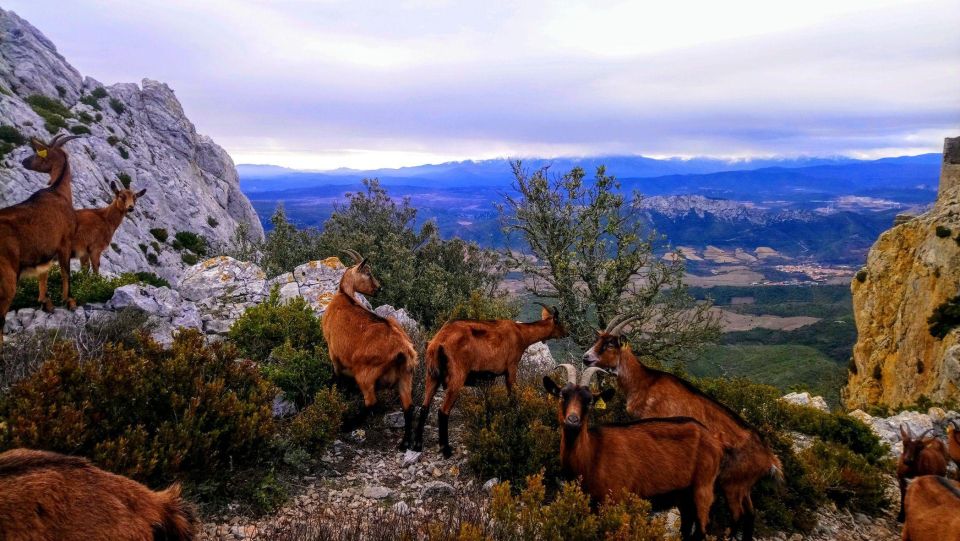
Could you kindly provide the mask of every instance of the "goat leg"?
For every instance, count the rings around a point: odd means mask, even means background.
[[[66,250],[61,250],[58,256],[59,263],[61,271],[62,287],[62,298],[66,307],[70,310],[76,310],[76,302],[71,295],[71,283],[70,262],[71,250],[69,245]]]
[[[412,405],[403,410],[404,418],[404,436],[399,446],[399,450],[404,451],[413,447],[413,435],[414,409]]]
[[[429,415],[430,409],[430,404],[426,404],[421,407],[417,421],[415,432],[411,449],[417,452],[422,452],[423,444],[423,437],[426,421]]]
[[[49,273],[41,271],[37,276],[39,293],[38,297],[38,301],[40,304],[43,311],[48,313],[52,313],[54,309],[54,305],[52,301],[48,296],[48,281]]]
[[[440,411],[438,414],[438,423],[440,446],[442,455],[446,458],[450,458],[453,453],[452,448],[449,443],[449,435],[448,431],[449,421],[449,414]]]

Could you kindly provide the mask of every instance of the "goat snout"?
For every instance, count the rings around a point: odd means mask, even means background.
[[[24,159],[23,159],[21,163],[23,167],[28,169],[31,167],[32,157],[33,156],[29,156]]]
[[[580,417],[575,413],[571,413],[564,418],[564,422],[567,426],[574,427],[579,427],[581,423]]]

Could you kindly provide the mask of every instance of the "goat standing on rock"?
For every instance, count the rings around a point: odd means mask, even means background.
[[[34,154],[23,160],[22,165],[29,170],[49,174],[48,186],[34,193],[25,201],[0,210],[0,332],[15,294],[18,280],[21,276],[45,275],[56,258],[62,270],[62,297],[68,308],[74,309],[77,305],[70,295],[70,259],[73,237],[76,230],[76,215],[73,207],[72,190],[72,177],[67,154],[62,147],[65,143],[78,137],[57,135],[47,144],[35,138],[31,139]],[[45,288],[41,292],[40,303],[44,310],[49,312],[53,310],[53,303],[45,294]]]
[[[127,188],[118,189],[115,183],[111,181],[110,186],[115,198],[109,206],[96,209],[80,209],[76,210],[77,218],[77,229],[73,244],[73,257],[80,259],[82,268],[85,270],[91,267],[95,274],[99,274],[100,258],[103,251],[107,248],[125,216],[132,211],[137,200],[145,195],[146,188],[136,193]]]
[[[626,394],[628,414],[640,418],[684,416],[693,418],[707,426],[721,443],[728,455],[718,478],[718,485],[722,489],[735,523],[734,529],[742,527],[743,541],[750,541],[753,537],[755,515],[751,495],[752,488],[761,478],[769,476],[782,481],[782,466],[779,459],[762,439],[759,433],[736,413],[677,376],[647,367],[639,361],[621,335],[625,326],[636,320],[633,315],[613,319],[604,331],[599,332],[596,342],[582,357],[586,366],[603,368],[617,375],[619,385]]]
[[[412,387],[413,373],[417,365],[418,356],[411,340],[396,320],[382,317],[366,308],[356,299],[355,293],[373,296],[381,289],[380,283],[373,275],[368,261],[356,252],[349,249],[348,254],[355,259],[355,265],[348,268],[341,279],[338,290],[324,312],[321,323],[336,376],[353,378],[363,395],[364,407],[355,423],[361,424],[377,402],[376,392],[378,385],[382,387],[397,385],[404,416],[404,436],[400,446],[401,451],[407,449],[411,445],[413,420]]]
[[[610,498],[619,499],[626,490],[650,501],[656,509],[678,506],[681,516],[681,534],[683,539],[704,539],[714,495],[714,487],[724,455],[723,447],[703,424],[689,417],[651,418],[623,424],[589,427],[588,420],[591,409],[598,398],[609,400],[614,393],[612,387],[596,394],[590,390],[590,381],[599,368],[586,368],[578,382],[575,366],[562,363],[569,380],[561,389],[550,376],[543,376],[545,390],[560,399],[558,421],[562,427],[560,456],[564,475],[571,480],[580,478],[583,489],[596,504]]]
[[[543,307],[540,322],[520,323],[508,320],[479,321],[475,320],[457,320],[445,324],[430,342],[426,351],[426,388],[416,430],[413,450],[422,451],[424,426],[435,394],[441,385],[447,389],[438,416],[439,442],[443,456],[449,458],[453,452],[449,442],[449,416],[462,388],[479,380],[505,376],[507,389],[511,392],[516,381],[519,363],[525,350],[534,343],[567,336],[568,332],[561,322],[558,309],[538,303]]]
[[[901,425],[900,430],[903,449],[897,464],[897,475],[901,498],[901,503],[897,521],[904,522],[904,506],[907,488],[907,480],[916,477],[927,475],[945,476],[947,468],[947,448],[941,440],[932,434],[933,429],[929,429],[916,438],[905,425]]]

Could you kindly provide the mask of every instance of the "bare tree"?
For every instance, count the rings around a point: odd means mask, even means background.
[[[586,182],[584,169],[576,168],[562,175],[551,175],[546,167],[530,172],[518,161],[512,164],[515,194],[507,195],[499,208],[501,223],[509,243],[519,239],[520,249],[505,252],[508,263],[525,274],[527,291],[542,298],[555,299],[571,325],[571,336],[578,346],[585,347],[594,341],[594,327],[604,327],[608,321],[621,314],[639,315],[630,337],[636,353],[670,361],[718,337],[719,326],[707,303],[696,302],[689,294],[683,281],[685,265],[682,257],[663,258],[661,249],[666,247],[665,239],[647,227],[641,215],[641,194],[634,192],[628,201],[615,178],[598,166],[594,180]]]

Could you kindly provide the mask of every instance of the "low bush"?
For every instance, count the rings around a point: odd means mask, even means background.
[[[195,255],[191,253],[187,252],[181,254],[181,261],[185,264],[189,266],[195,265],[199,262],[199,258]]]
[[[120,154],[123,159],[129,159],[130,155],[126,148],[122,145],[118,146],[117,147],[118,153]]]
[[[469,297],[455,305],[439,319],[440,326],[445,322],[462,319],[489,320],[503,319],[516,320],[520,314],[520,308],[518,302],[509,297],[503,296],[494,297],[477,290],[471,292]]]
[[[937,225],[935,229],[935,233],[937,237],[942,238],[946,238],[951,236],[952,232],[950,228],[942,225]]]
[[[166,229],[162,228],[153,228],[148,231],[160,242],[165,242],[168,238],[168,233]]]
[[[173,247],[179,250],[186,249],[192,252],[198,256],[204,256],[207,254],[208,244],[205,238],[195,233],[187,231],[183,231],[175,233]]]
[[[108,94],[104,87],[100,86],[93,89],[91,95],[93,98],[98,100],[108,96]]]
[[[286,398],[296,404],[298,408],[303,408],[314,397],[316,393],[330,385],[333,377],[332,364],[326,352],[326,347],[314,346],[311,350],[294,348],[288,338],[283,344],[273,349],[266,362],[261,363],[261,367],[265,375],[278,387],[283,391]]]
[[[278,288],[274,288],[266,300],[261,303],[246,310],[229,330],[228,337],[238,348],[242,354],[259,361],[266,360],[273,350],[287,343],[294,349],[312,351],[323,342],[322,332],[319,319],[303,298],[295,297],[285,302],[281,301]]]
[[[102,109],[96,98],[91,95],[85,95],[80,98],[80,102],[87,105],[97,111],[101,111]]]
[[[935,337],[941,339],[943,338],[956,327],[960,324],[960,294],[954,297],[945,301],[935,308],[933,312],[927,321],[930,334]]]
[[[154,274],[142,272],[134,273],[125,273],[113,278],[82,271],[73,271],[71,275],[71,292],[78,304],[101,303],[109,300],[116,289],[125,285],[140,283],[158,286],[170,286],[167,282]],[[20,280],[11,308],[13,310],[38,307],[39,286],[36,278],[26,278]],[[59,267],[52,266],[48,279],[48,295],[55,304],[63,304],[61,293],[61,271]]]
[[[210,227],[214,228],[218,227],[219,223],[214,217],[210,216],[207,217],[207,222]]]
[[[51,134],[55,134],[62,129],[67,129],[66,119],[73,118],[73,115],[67,107],[57,99],[38,94],[27,97],[25,101],[29,104],[36,114],[40,116],[45,122],[45,127]]]
[[[458,404],[462,417],[463,429],[461,433],[462,443],[469,451],[468,464],[483,479],[494,477],[515,482],[521,481],[528,476],[544,471],[548,479],[554,479],[560,474],[559,449],[560,434],[557,423],[557,403],[537,387],[528,383],[520,383],[514,387],[514,395],[510,396],[503,385],[497,384],[479,388],[476,392],[463,394]]]
[[[91,130],[86,126],[82,124],[77,124],[70,127],[69,130],[72,134],[79,135],[90,134]]]
[[[334,388],[327,388],[317,391],[312,398],[312,403],[304,408],[292,419],[288,431],[288,440],[295,445],[315,454],[316,452],[325,448],[335,440],[340,430],[343,417],[347,410],[347,405],[340,393]]]
[[[26,140],[16,127],[9,125],[0,125],[0,160],[17,147],[26,143]]]
[[[275,433],[270,405],[277,391],[260,373],[252,362],[236,362],[236,353],[230,346],[219,344],[208,346],[199,332],[185,329],[177,335],[171,348],[166,350],[142,335],[137,349],[108,345],[101,356],[81,362],[76,349],[64,343],[58,346],[49,360],[32,376],[14,385],[0,401],[0,414],[7,422],[0,431],[0,448],[30,447],[86,456],[105,469],[159,486],[176,478],[214,481],[224,471],[253,461]]]
[[[876,474],[876,468],[864,457],[841,445],[816,440],[812,445],[800,452],[798,458],[806,467],[807,477],[817,493],[824,495],[839,507],[873,515],[879,515],[892,504],[883,477]]]
[[[109,100],[109,104],[111,108],[119,115],[123,114],[126,109],[122,102],[116,98],[111,97]]]
[[[129,189],[132,182],[132,179],[130,175],[124,172],[117,173],[117,179],[120,183],[125,189]]]

